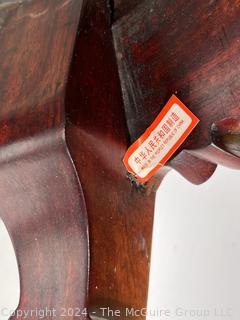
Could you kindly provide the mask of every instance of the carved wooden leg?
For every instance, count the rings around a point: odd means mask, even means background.
[[[86,319],[84,315],[77,317],[76,315],[83,311],[86,306],[86,300],[88,277],[88,245],[87,224],[85,204],[81,188],[72,163],[66,148],[63,129],[59,129],[3,147],[0,160],[1,202],[0,215],[7,227],[13,243],[19,265],[21,297],[19,306],[17,311],[19,316],[24,311],[28,319],[38,319],[42,315],[47,319],[59,319],[65,315],[65,319]]]
[[[85,196],[90,225],[90,250],[91,254],[90,273],[89,306],[91,317],[112,318],[100,308],[109,307],[115,310],[121,310],[121,319],[124,319],[125,308],[145,308],[147,303],[148,281],[151,250],[151,242],[155,194],[154,181],[151,187],[145,188],[141,185],[132,185],[127,176],[122,160],[127,144],[127,130],[125,122],[120,86],[110,26],[110,8],[106,6],[106,1],[88,1],[84,9],[79,31],[67,96],[67,117],[68,121],[66,132],[67,142],[79,175]],[[140,320],[145,317],[136,317]]]
[[[88,281],[88,231],[85,206],[82,191],[71,159],[65,144],[64,129],[64,93],[76,34],[81,12],[82,0],[53,0],[49,1],[37,0],[8,1],[2,0],[0,4],[0,165],[0,196],[1,202],[0,215],[7,227],[12,239],[19,265],[21,288],[20,304],[18,310],[27,312],[27,319],[39,319],[40,315],[33,311],[45,309],[45,319],[60,319],[61,313],[67,319],[86,319],[85,315],[78,317],[85,307]]]
[[[167,170],[171,167],[177,170],[189,180],[197,184],[204,182],[212,175],[218,163],[227,163],[222,149],[214,160],[202,154],[204,148],[208,154],[214,155],[217,146],[212,146],[211,125],[225,117],[239,116],[239,104],[231,93],[233,87],[237,93],[240,87],[239,74],[239,40],[239,6],[237,0],[230,7],[228,1],[201,1],[197,7],[194,1],[167,1],[143,0],[137,1],[119,0],[106,2],[102,0],[86,1],[80,25],[67,94],[67,142],[75,163],[83,187],[90,224],[90,244],[91,254],[89,299],[92,318],[115,318],[101,309],[105,307],[122,311],[120,318],[124,319],[125,308],[146,309],[155,192]],[[127,147],[140,136],[153,121],[174,92],[200,119],[199,125],[162,170],[148,184],[139,184],[133,179],[128,179],[122,160]],[[240,160],[229,152],[228,156],[239,165]],[[145,319],[143,314],[135,319]],[[226,71],[226,80],[222,74]],[[119,72],[121,85],[118,77]]]

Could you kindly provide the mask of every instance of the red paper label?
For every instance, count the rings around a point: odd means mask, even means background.
[[[145,182],[159,169],[163,166],[184,141],[198,123],[199,119],[174,95],[173,95],[151,125],[139,139],[137,140],[130,146],[125,155],[123,161],[128,171],[134,175],[140,182]]]

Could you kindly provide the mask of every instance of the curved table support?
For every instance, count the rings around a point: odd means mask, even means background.
[[[86,306],[88,279],[88,229],[85,203],[81,187],[72,161],[65,143],[64,112],[64,104],[65,88],[81,11],[82,1],[76,0],[53,0],[49,1],[37,0],[2,0],[0,4],[0,165],[0,198],[1,202],[0,215],[4,222],[12,239],[19,265],[21,298],[17,312],[27,312],[28,319],[39,319],[36,309],[44,312],[45,319],[59,319],[65,308],[79,308],[83,310]],[[86,319],[86,315],[77,318],[78,309],[74,309],[75,316],[69,309],[64,319]],[[13,319],[20,318],[14,315]]]
[[[88,278],[88,241],[86,211],[85,204],[81,188],[64,140],[64,132],[62,128],[17,142],[2,148],[0,158],[1,204],[0,215],[10,233],[19,266],[20,280],[20,303],[16,313],[26,312],[28,319],[38,319],[42,311],[47,319],[61,318],[65,313],[68,320],[78,317],[72,317],[70,308],[74,308],[76,314],[78,308],[82,310],[86,307],[86,293]],[[12,319],[19,319],[18,315]],[[85,319],[84,315],[78,318]]]
[[[218,164],[235,164],[239,168],[240,160],[225,148],[217,146],[211,131],[211,126],[224,118],[231,118],[239,116],[239,107],[237,100],[232,101],[231,86],[238,92],[240,87],[239,68],[234,68],[237,64],[239,43],[236,36],[240,30],[238,20],[240,12],[237,1],[233,1],[236,10],[231,9],[225,0],[208,2],[203,0],[198,7],[191,1],[181,1],[181,9],[175,1],[139,1],[115,0],[115,6],[102,0],[95,1],[91,0],[85,4],[79,30],[66,98],[67,120],[66,136],[68,145],[76,166],[84,191],[89,220],[91,262],[90,271],[89,303],[92,319],[114,318],[114,315],[104,314],[101,308],[108,307],[114,310],[121,310],[122,319],[126,308],[142,309],[146,307],[147,299],[155,193],[163,178],[170,168],[174,168],[193,183],[200,184],[210,178]],[[129,145],[144,132],[168,100],[172,93],[177,94],[200,119],[200,124],[164,168],[146,184],[138,183],[128,175],[122,163],[122,159]],[[223,72],[219,61],[224,61],[227,74],[227,86],[221,76]],[[223,37],[222,25],[228,32],[228,39],[224,38],[224,47],[218,37]],[[187,23],[178,41],[178,26],[185,26],[182,22]],[[209,47],[217,39],[216,45],[209,52]],[[212,30],[208,38],[205,36],[208,29]],[[208,18],[214,11],[215,19]],[[138,320],[145,316],[136,316]],[[189,46],[189,38],[193,42]]]

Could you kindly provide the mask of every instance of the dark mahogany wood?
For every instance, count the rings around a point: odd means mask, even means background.
[[[82,2],[78,0],[53,0],[49,1],[35,0],[8,1],[2,0],[0,4],[0,172],[0,197],[1,201],[0,214],[12,239],[19,267],[21,296],[18,310],[32,311],[40,309],[56,310],[55,314],[45,313],[45,319],[59,319],[64,308],[85,308],[88,278],[88,231],[85,203],[77,175],[65,143],[64,116],[64,101],[65,87],[81,10]],[[70,315],[65,319],[85,319],[85,316],[77,317]],[[34,312],[28,319],[39,319]]]
[[[70,158],[65,145],[63,129],[58,129],[25,139],[2,147],[0,159],[0,184],[1,204],[0,215],[7,227],[13,242],[19,266],[21,298],[18,310],[47,310],[46,319],[61,318],[59,314],[64,314],[64,308],[85,308],[86,299],[88,260],[86,211],[82,192]],[[86,317],[77,317],[67,316],[67,319],[83,319]],[[34,313],[30,319],[39,319]]]
[[[18,0],[0,1],[0,192],[1,202],[0,215],[7,227],[12,239],[18,261],[21,281],[21,297],[18,309],[30,310],[43,308],[56,309],[58,320],[62,308],[88,308],[92,317],[103,318],[100,308],[107,307],[122,310],[122,318],[126,307],[146,308],[147,299],[155,193],[163,178],[170,169],[174,168],[190,181],[197,184],[204,182],[211,176],[218,163],[239,168],[240,107],[239,102],[240,85],[239,66],[240,7],[238,0],[219,0],[205,1],[183,0],[141,0],[137,1],[119,0],[114,1],[98,0]],[[137,183],[126,171],[121,160],[128,147],[151,123],[174,92],[200,119],[200,124],[168,163],[146,184]],[[85,319],[84,314],[80,317],[69,315],[65,319]],[[88,248],[88,219],[90,244]],[[88,292],[88,269],[90,271]],[[53,314],[45,319],[54,319]]]
[[[192,166],[191,179],[193,183],[201,183],[211,175],[218,163],[230,165],[229,161],[222,160],[228,150],[221,144],[223,149],[222,156],[214,147],[216,131],[211,129],[215,123],[227,118],[228,122],[237,121],[240,115],[239,95],[240,91],[240,58],[239,54],[240,46],[240,27],[239,23],[240,13],[239,0],[230,1],[226,0],[200,1],[197,6],[195,0],[185,0],[175,1],[163,0],[159,1],[151,0],[148,1],[139,1],[133,10],[128,14],[122,15],[114,22],[113,31],[125,106],[128,129],[130,133],[131,141],[136,140],[151,123],[173,93],[177,95],[193,112],[200,119],[200,123],[194,131],[174,156],[175,160],[169,162],[169,166],[173,167],[189,179],[189,171]],[[127,1],[119,0],[116,3],[116,11],[126,12]],[[226,158],[233,162],[234,166],[240,167],[239,159],[229,154]],[[198,170],[209,173],[202,178],[195,174]],[[194,155],[189,164],[190,154]],[[198,168],[196,172],[194,162]],[[199,159],[196,163],[196,155]],[[179,163],[183,164],[179,169]],[[210,158],[213,164],[209,163]]]
[[[139,308],[146,307],[151,249],[151,241],[155,193],[150,191],[155,187],[153,178],[152,187],[134,186],[128,178],[122,160],[128,144],[128,137],[117,67],[110,25],[110,8],[104,0],[96,1],[88,1],[83,11],[67,93],[67,127],[66,132],[67,142],[78,172],[84,192],[89,220],[90,236],[90,277],[89,300],[90,315],[102,317],[100,308],[107,307],[124,311],[126,307],[134,307]]]
[[[114,3],[101,0],[86,2],[82,15],[68,87],[66,102],[67,114],[67,141],[83,187],[89,219],[91,264],[90,268],[89,308],[92,317],[103,318],[100,308],[107,307],[124,311],[128,307],[145,308],[147,303],[148,280],[155,192],[167,171],[173,167],[193,183],[198,184],[208,180],[219,163],[239,168],[239,160],[236,153],[235,141],[239,138],[239,122],[237,118],[240,114],[238,99],[240,89],[238,55],[239,44],[238,37],[240,26],[238,22],[240,16],[238,2],[234,0],[230,7],[227,1],[202,1],[197,7],[193,1],[130,1],[118,0]],[[122,159],[127,148],[151,123],[174,92],[200,119],[201,123],[167,165],[146,184],[138,184],[126,171],[122,163]],[[114,45],[111,30],[111,22],[115,19],[113,26]],[[121,86],[118,78],[120,73]]]

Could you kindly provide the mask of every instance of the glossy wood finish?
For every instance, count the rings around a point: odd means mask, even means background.
[[[54,308],[59,312],[62,307],[83,309],[86,305],[88,278],[88,232],[86,208],[89,220],[91,262],[88,304],[91,314],[101,316],[100,308],[105,307],[124,310],[128,307],[145,308],[147,303],[148,282],[155,192],[163,178],[172,166],[193,183],[202,183],[210,177],[219,162],[239,169],[239,104],[238,100],[240,87],[239,72],[239,1],[235,0],[202,1],[196,6],[194,0],[166,1],[135,1],[116,0],[114,9],[114,1],[96,0],[86,0],[83,4],[78,0],[14,0],[0,2],[0,120],[0,189],[1,203],[0,216],[4,221],[12,238],[19,264],[21,281],[21,298],[19,309]],[[164,169],[146,184],[138,184],[125,170],[122,159],[127,147],[147,128],[173,92],[200,118],[201,123]],[[80,22],[66,95],[65,90],[79,20]],[[66,106],[66,140],[77,170],[77,175],[65,141],[64,110]],[[80,317],[69,316],[65,319],[72,319]],[[79,176],[84,196],[79,181]]]
[[[151,187],[138,186],[131,184],[122,162],[123,155],[128,145],[128,140],[121,91],[110,26],[110,9],[104,0],[98,1],[88,1],[83,11],[67,93],[67,142],[78,172],[84,192],[89,220],[90,236],[90,249],[91,255],[90,272],[89,306],[91,315],[102,315],[100,308],[105,307],[124,310],[127,306],[139,308],[146,306],[151,248],[152,225],[155,193],[150,191],[154,188],[154,178]]]
[[[86,299],[88,259],[87,238],[87,230],[84,201],[82,192],[64,141],[64,133],[61,128],[41,135],[25,139],[16,143],[2,147],[0,162],[1,204],[0,215],[7,227],[12,239],[19,265],[21,298],[18,310],[50,310],[46,314],[47,319],[60,318],[60,314],[64,312],[63,308],[85,308]],[[78,317],[67,316],[67,320]],[[36,315],[29,319],[39,319]]]
[[[204,182],[212,175],[218,162],[239,168],[239,158],[225,145],[220,146],[219,141],[226,141],[226,131],[229,126],[240,113],[238,101],[230,93],[233,86],[237,95],[240,83],[238,79],[238,58],[237,51],[239,44],[237,35],[240,30],[238,22],[239,14],[238,1],[233,2],[234,9],[229,7],[227,1],[201,2],[198,7],[191,1],[146,1],[132,2],[121,0],[107,4],[104,0],[86,2],[81,21],[67,94],[67,141],[83,187],[90,224],[90,250],[91,254],[90,273],[89,306],[93,317],[103,318],[100,308],[105,307],[124,311],[128,307],[145,308],[147,303],[148,277],[149,270],[155,191],[171,166],[182,174],[190,181],[197,184]],[[145,185],[139,184],[127,174],[122,162],[123,155],[127,148],[147,127],[159,112],[172,93],[176,93],[200,119],[201,123],[179,151],[163,169]],[[224,35],[223,28],[231,33],[228,43],[224,48],[219,37]],[[115,53],[110,29],[113,16],[116,20],[113,25],[113,32],[115,43]],[[121,79],[123,102],[118,77],[118,71]],[[226,117],[231,119],[224,126],[222,120]],[[234,125],[235,133],[239,136],[238,126]],[[144,316],[135,318],[144,320]],[[118,70],[114,56],[118,62]],[[222,77],[226,72],[226,80]]]
[[[18,310],[55,309],[55,315],[47,313],[45,319],[59,319],[63,308],[85,308],[88,274],[88,242],[86,209],[81,187],[65,143],[64,116],[64,94],[82,3],[78,0],[57,0],[45,1],[39,0],[17,1],[0,1],[0,143],[0,196],[1,202],[0,215],[8,229],[14,245],[19,266],[21,289],[21,297]],[[29,319],[39,319],[35,313]],[[77,317],[67,316],[69,320]]]
[[[239,95],[240,91],[240,62],[239,58],[240,42],[240,27],[239,23],[240,13],[239,0],[200,1],[197,6],[194,0],[169,1],[165,0],[157,1],[152,0],[148,1],[139,1],[135,9],[122,16],[114,23],[113,30],[125,105],[126,118],[132,142],[149,126],[171,95],[175,93],[200,119],[200,123],[178,152],[177,158],[168,164],[177,170],[189,179],[189,164],[192,168],[191,181],[195,183],[201,183],[211,175],[215,168],[214,164],[225,163],[221,158],[225,158],[225,150],[222,143],[223,152],[221,157],[219,152],[214,156],[216,150],[213,145],[215,140],[211,133],[211,128],[213,124],[225,118],[234,119],[240,115]],[[198,157],[197,166],[204,172],[210,171],[202,179],[196,176],[195,161]],[[128,2],[122,0],[116,2],[117,10],[121,11]],[[239,161],[234,156],[228,155],[230,159],[240,167]],[[195,155],[189,163],[190,154]],[[210,158],[214,165],[207,162]],[[179,162],[183,164],[179,170]],[[200,165],[201,159],[205,160]],[[187,165],[183,169],[185,161]],[[212,144],[211,148],[207,147]]]

